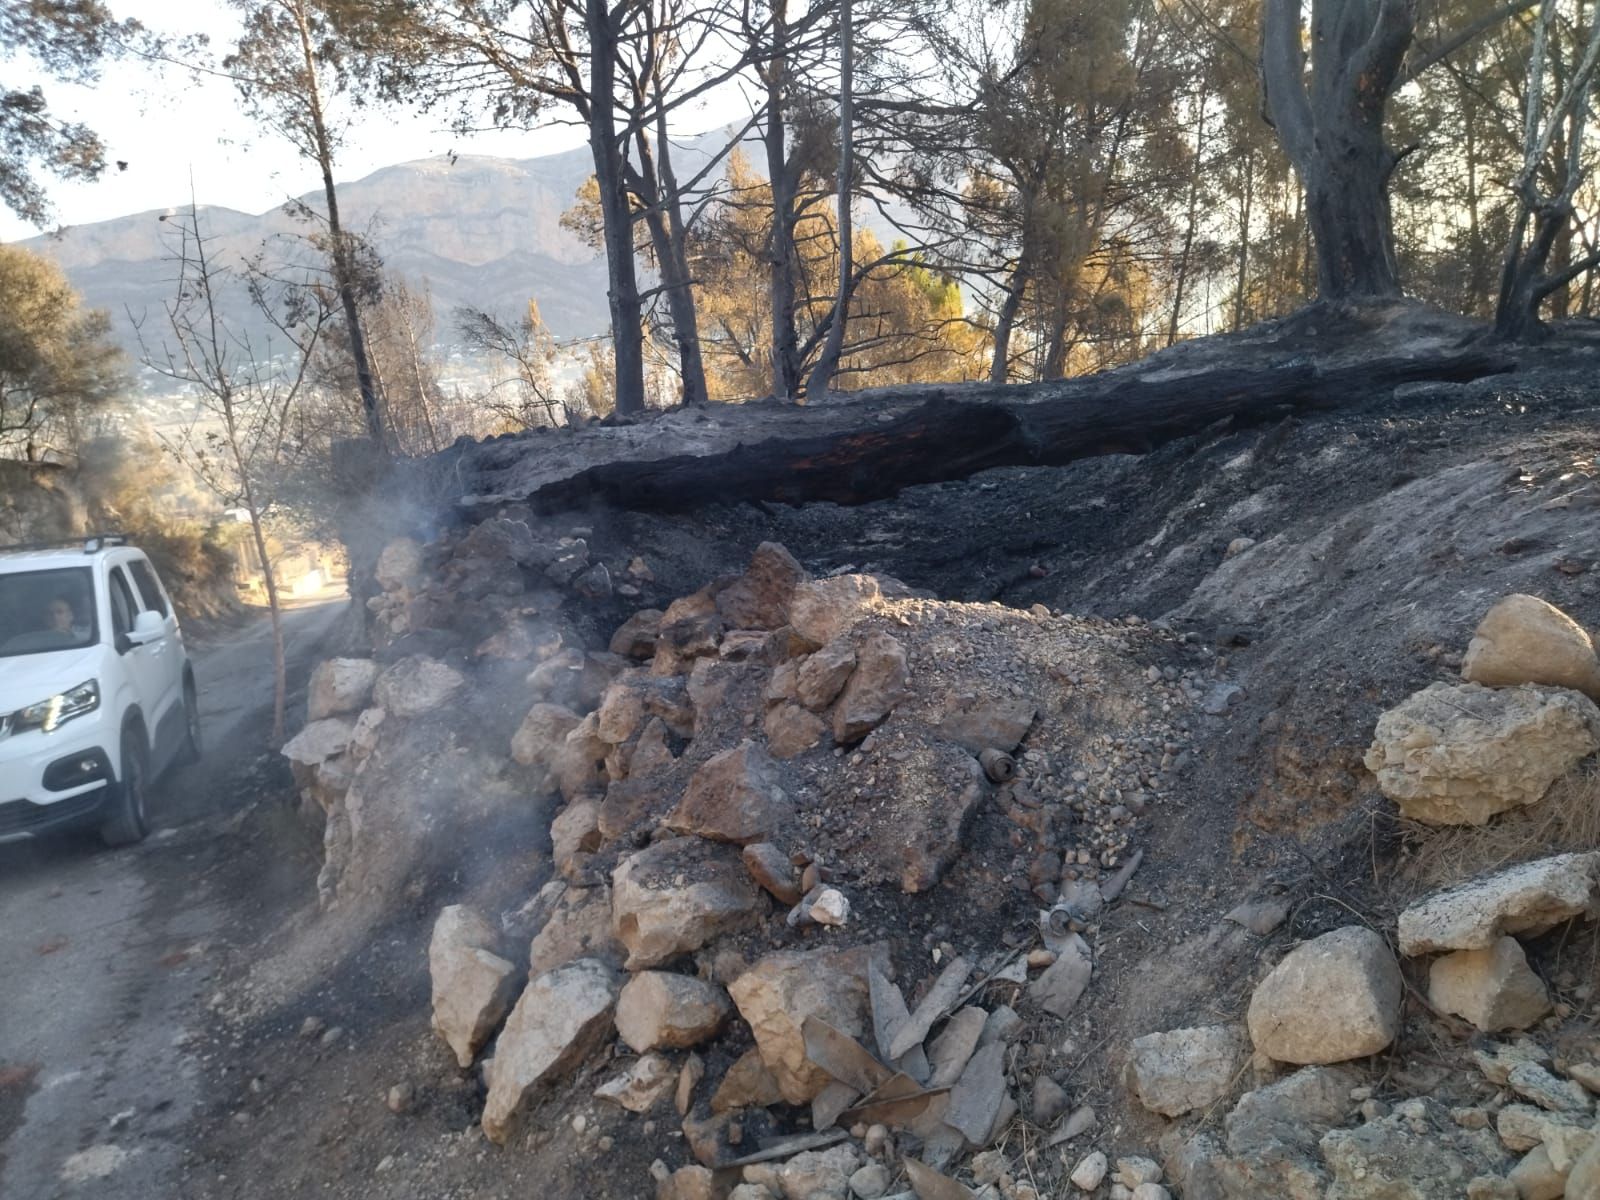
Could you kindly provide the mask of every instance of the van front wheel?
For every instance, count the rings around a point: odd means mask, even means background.
[[[124,731],[121,748],[121,779],[110,785],[110,816],[101,828],[101,838],[108,846],[117,847],[139,843],[149,832],[146,810],[148,775],[148,753],[135,728]]]

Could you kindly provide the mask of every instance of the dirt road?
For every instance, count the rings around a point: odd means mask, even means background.
[[[223,633],[191,640],[208,748],[202,764],[169,775],[151,798],[155,833],[139,847],[112,852],[88,837],[0,847],[0,1195],[10,1200],[139,1196],[158,1200],[187,1195],[185,1130],[202,1104],[200,1029],[216,968],[207,947],[219,937],[226,913],[217,880],[217,832],[248,796],[250,771],[265,769],[272,686],[270,625],[257,616]],[[286,615],[292,682],[304,677],[345,604],[327,602],[294,609]]]

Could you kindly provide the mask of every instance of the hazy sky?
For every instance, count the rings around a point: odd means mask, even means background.
[[[45,178],[59,224],[77,224],[188,202],[190,172],[199,201],[257,213],[320,186],[314,167],[268,133],[258,134],[239,112],[236,92],[229,82],[215,78],[199,80],[179,67],[158,67],[132,60],[110,64],[95,87],[73,87],[38,76],[56,116],[83,121],[98,131],[107,145],[108,170],[96,183],[72,184]],[[455,152],[532,157],[582,144],[582,130],[562,126],[533,132],[494,132],[463,138],[444,128],[445,117],[421,118],[392,111],[363,115],[349,131],[337,165],[340,180],[355,179],[390,163]],[[236,24],[225,0],[108,0],[113,11],[167,33],[207,33],[220,53]],[[0,216],[0,241],[18,240],[42,232],[6,212]],[[7,86],[37,78],[20,55],[6,69]],[[126,161],[128,169],[119,172],[115,160]]]

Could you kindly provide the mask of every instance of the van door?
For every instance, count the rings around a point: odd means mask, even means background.
[[[173,714],[174,690],[170,682],[171,665],[177,657],[173,637],[163,637],[143,645],[130,645],[124,636],[131,632],[134,619],[143,606],[122,564],[108,567],[114,642],[132,684],[151,739],[151,770],[159,772],[177,739],[168,727],[176,718],[181,723],[181,711]]]

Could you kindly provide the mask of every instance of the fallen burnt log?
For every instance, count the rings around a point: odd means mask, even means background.
[[[1515,369],[1515,361],[1500,353],[1475,348],[1324,363],[1300,359],[1278,366],[1203,366],[1198,369],[1138,369],[1028,386],[958,385],[881,390],[810,408],[766,402],[674,410],[633,423],[545,431],[462,447],[448,465],[469,509],[517,499],[547,513],[602,503],[623,508],[672,511],[711,501],[745,500],[855,504],[891,497],[905,487],[961,478],[993,467],[1061,464],[1106,453],[1142,453],[1226,421],[1237,427],[1386,397],[1400,384],[1423,381],[1462,382]]]

